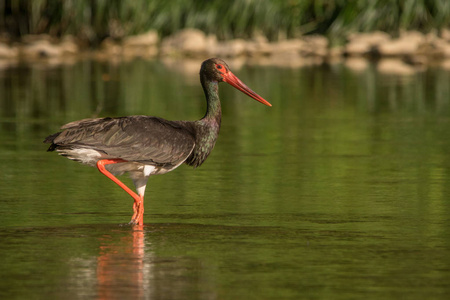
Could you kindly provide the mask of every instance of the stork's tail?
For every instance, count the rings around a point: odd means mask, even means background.
[[[58,145],[54,143],[54,140],[59,136],[61,132],[58,132],[51,135],[47,136],[43,142],[46,143],[51,143],[51,144],[47,150],[48,151],[54,151],[57,147]]]

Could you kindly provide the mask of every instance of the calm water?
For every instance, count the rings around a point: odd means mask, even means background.
[[[183,166],[168,174],[151,178],[147,187],[145,225],[142,231],[125,226],[132,214],[132,199],[96,170],[47,152],[42,140],[64,123],[87,117],[141,114],[156,115],[170,119],[195,119],[204,115],[205,103],[198,79],[199,63],[170,63],[138,61],[116,64],[81,61],[67,66],[28,65],[0,69],[0,258],[0,298],[9,299],[313,299],[448,299],[450,288],[450,71],[438,67],[410,75],[380,74],[374,64],[355,71],[342,64],[291,69],[232,65],[235,74],[274,105],[266,107],[225,85],[221,85],[223,124],[217,145],[209,159],[198,170]]]

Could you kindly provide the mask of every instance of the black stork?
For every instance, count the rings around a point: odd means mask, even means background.
[[[146,116],[132,116],[113,118],[105,118],[85,119],[69,123],[61,127],[61,131],[47,137],[43,143],[51,143],[47,151],[57,151],[61,155],[73,160],[92,166],[96,166],[100,172],[112,180],[134,198],[133,215],[130,224],[137,225],[143,225],[144,201],[144,194],[149,176],[166,173],[185,163],[194,167],[200,166],[206,159],[211,152],[218,136],[221,122],[221,107],[218,91],[218,82],[226,82],[252,98],[268,106],[272,105],[253,91],[235,76],[223,60],[216,58],[212,58],[203,62],[200,70],[200,80],[206,97],[207,105],[206,115],[201,119],[196,121],[170,121],[158,117]],[[114,176],[128,172],[135,186],[137,194]]]

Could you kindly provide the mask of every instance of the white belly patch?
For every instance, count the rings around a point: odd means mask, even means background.
[[[143,169],[144,176],[150,176],[153,172],[155,170],[155,166],[149,165],[144,165],[144,171]]]
[[[96,150],[92,149],[84,148],[75,148],[77,149],[72,149],[56,150],[60,153],[58,154],[65,156],[71,160],[75,160],[88,165],[95,166],[97,161],[100,159],[104,158],[105,154]]]

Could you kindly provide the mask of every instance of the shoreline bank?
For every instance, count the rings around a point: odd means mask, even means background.
[[[402,73],[407,73],[425,69],[429,66],[438,65],[450,70],[450,30],[442,30],[439,34],[435,33],[424,34],[416,31],[409,31],[401,32],[397,38],[383,32],[355,33],[348,36],[345,45],[331,47],[327,38],[323,36],[311,35],[275,42],[270,42],[263,36],[258,36],[250,40],[238,39],[219,41],[215,35],[207,35],[198,29],[184,29],[168,37],[161,39],[156,31],[150,31],[141,35],[130,36],[118,41],[106,38],[96,49],[89,49],[71,36],[66,36],[60,39],[56,39],[46,35],[24,36],[20,42],[11,42],[6,39],[0,40],[0,64],[5,65],[38,61],[43,63],[62,64],[83,58],[118,61],[138,58],[149,59],[196,59],[208,57],[221,57],[225,59],[243,59],[254,64],[293,68],[309,65],[340,62],[384,61],[384,69],[388,70],[386,61],[391,63],[398,69],[403,69]]]

